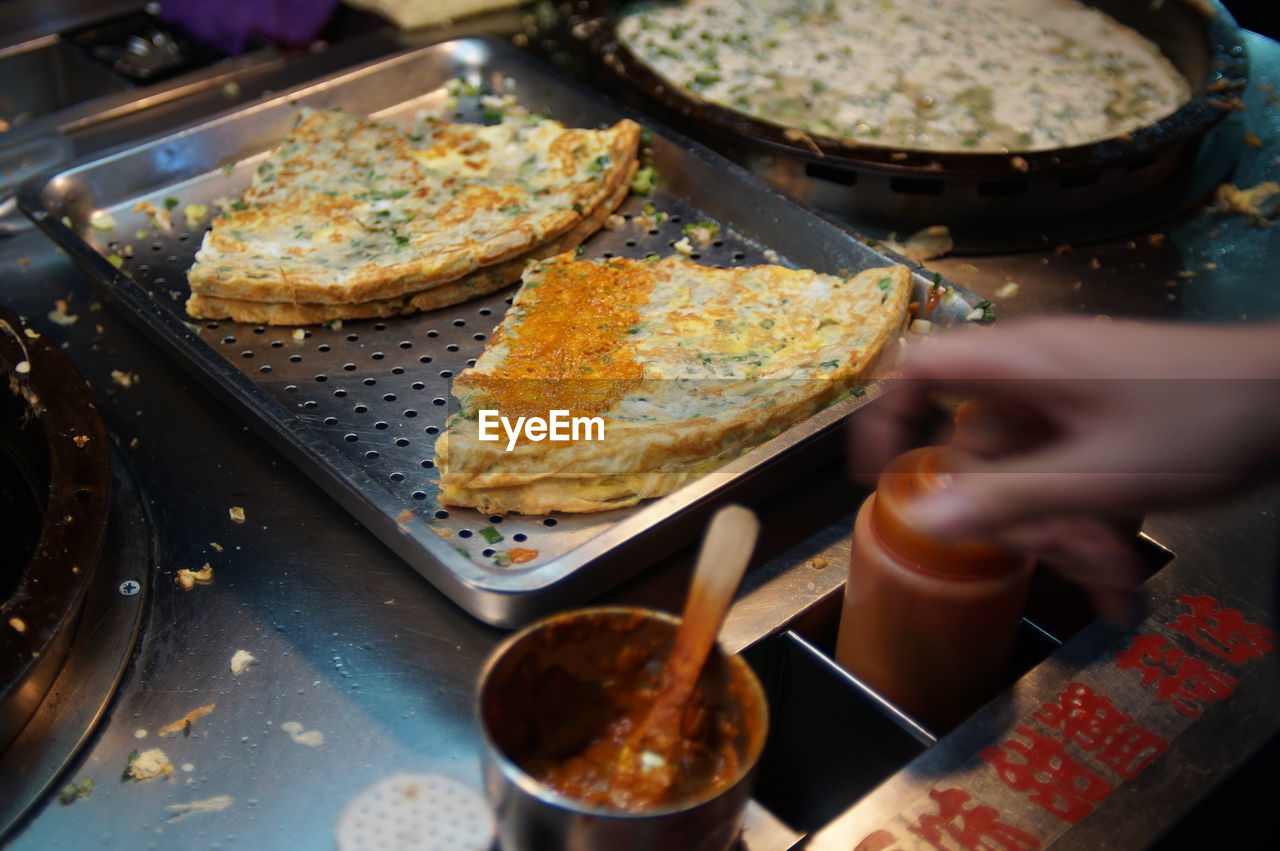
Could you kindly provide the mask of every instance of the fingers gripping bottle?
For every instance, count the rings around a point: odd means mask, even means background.
[[[995,694],[1004,684],[1032,573],[1032,559],[977,542],[945,543],[933,541],[913,527],[904,509],[910,501],[949,486],[948,460],[954,450],[943,447],[926,447],[908,452],[891,461],[879,478],[876,491],[867,498],[856,516],[849,571],[836,649],[837,662],[934,731],[944,732],[960,722]]]

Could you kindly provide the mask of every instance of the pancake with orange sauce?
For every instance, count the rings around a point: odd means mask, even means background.
[[[681,258],[585,260],[566,254],[529,265],[515,300],[475,366],[458,376],[451,390],[461,405],[436,445],[441,503],[500,513],[592,512],[622,507],[665,494],[713,470],[824,407],[872,375],[906,319],[912,281],[908,267],[898,265],[838,276],[771,265],[723,269],[707,267]],[[480,413],[487,410],[514,423],[520,417],[548,417],[558,409],[571,418],[601,417],[604,439],[557,441],[545,439],[481,440]]]

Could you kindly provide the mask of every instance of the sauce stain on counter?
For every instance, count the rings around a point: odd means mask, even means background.
[[[186,736],[190,736],[193,723],[213,711],[216,707],[216,703],[211,703],[192,710],[177,720],[160,728],[157,732],[157,736],[167,736],[181,732]]]

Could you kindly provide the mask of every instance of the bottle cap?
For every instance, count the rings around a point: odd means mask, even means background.
[[[871,520],[876,534],[886,548],[925,571],[959,577],[997,574],[1015,569],[1026,562],[1026,557],[976,541],[944,542],[933,540],[914,525],[907,510],[910,502],[926,495],[944,490],[950,485],[955,451],[939,445],[909,451],[892,460],[879,477]]]

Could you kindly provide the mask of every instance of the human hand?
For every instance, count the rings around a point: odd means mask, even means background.
[[[949,489],[913,505],[914,520],[924,532],[942,540],[978,538],[1037,556],[1089,590],[1099,610],[1113,619],[1126,620],[1132,609],[1127,592],[1144,575],[1133,545],[1133,519],[1153,509],[1192,504],[1238,488],[1280,469],[1280,329],[1270,325],[1205,326],[1047,318],[945,335],[913,347],[893,390],[854,419],[853,464],[866,478],[908,445],[932,394],[939,391],[973,397],[979,403],[954,440],[958,468]]]

